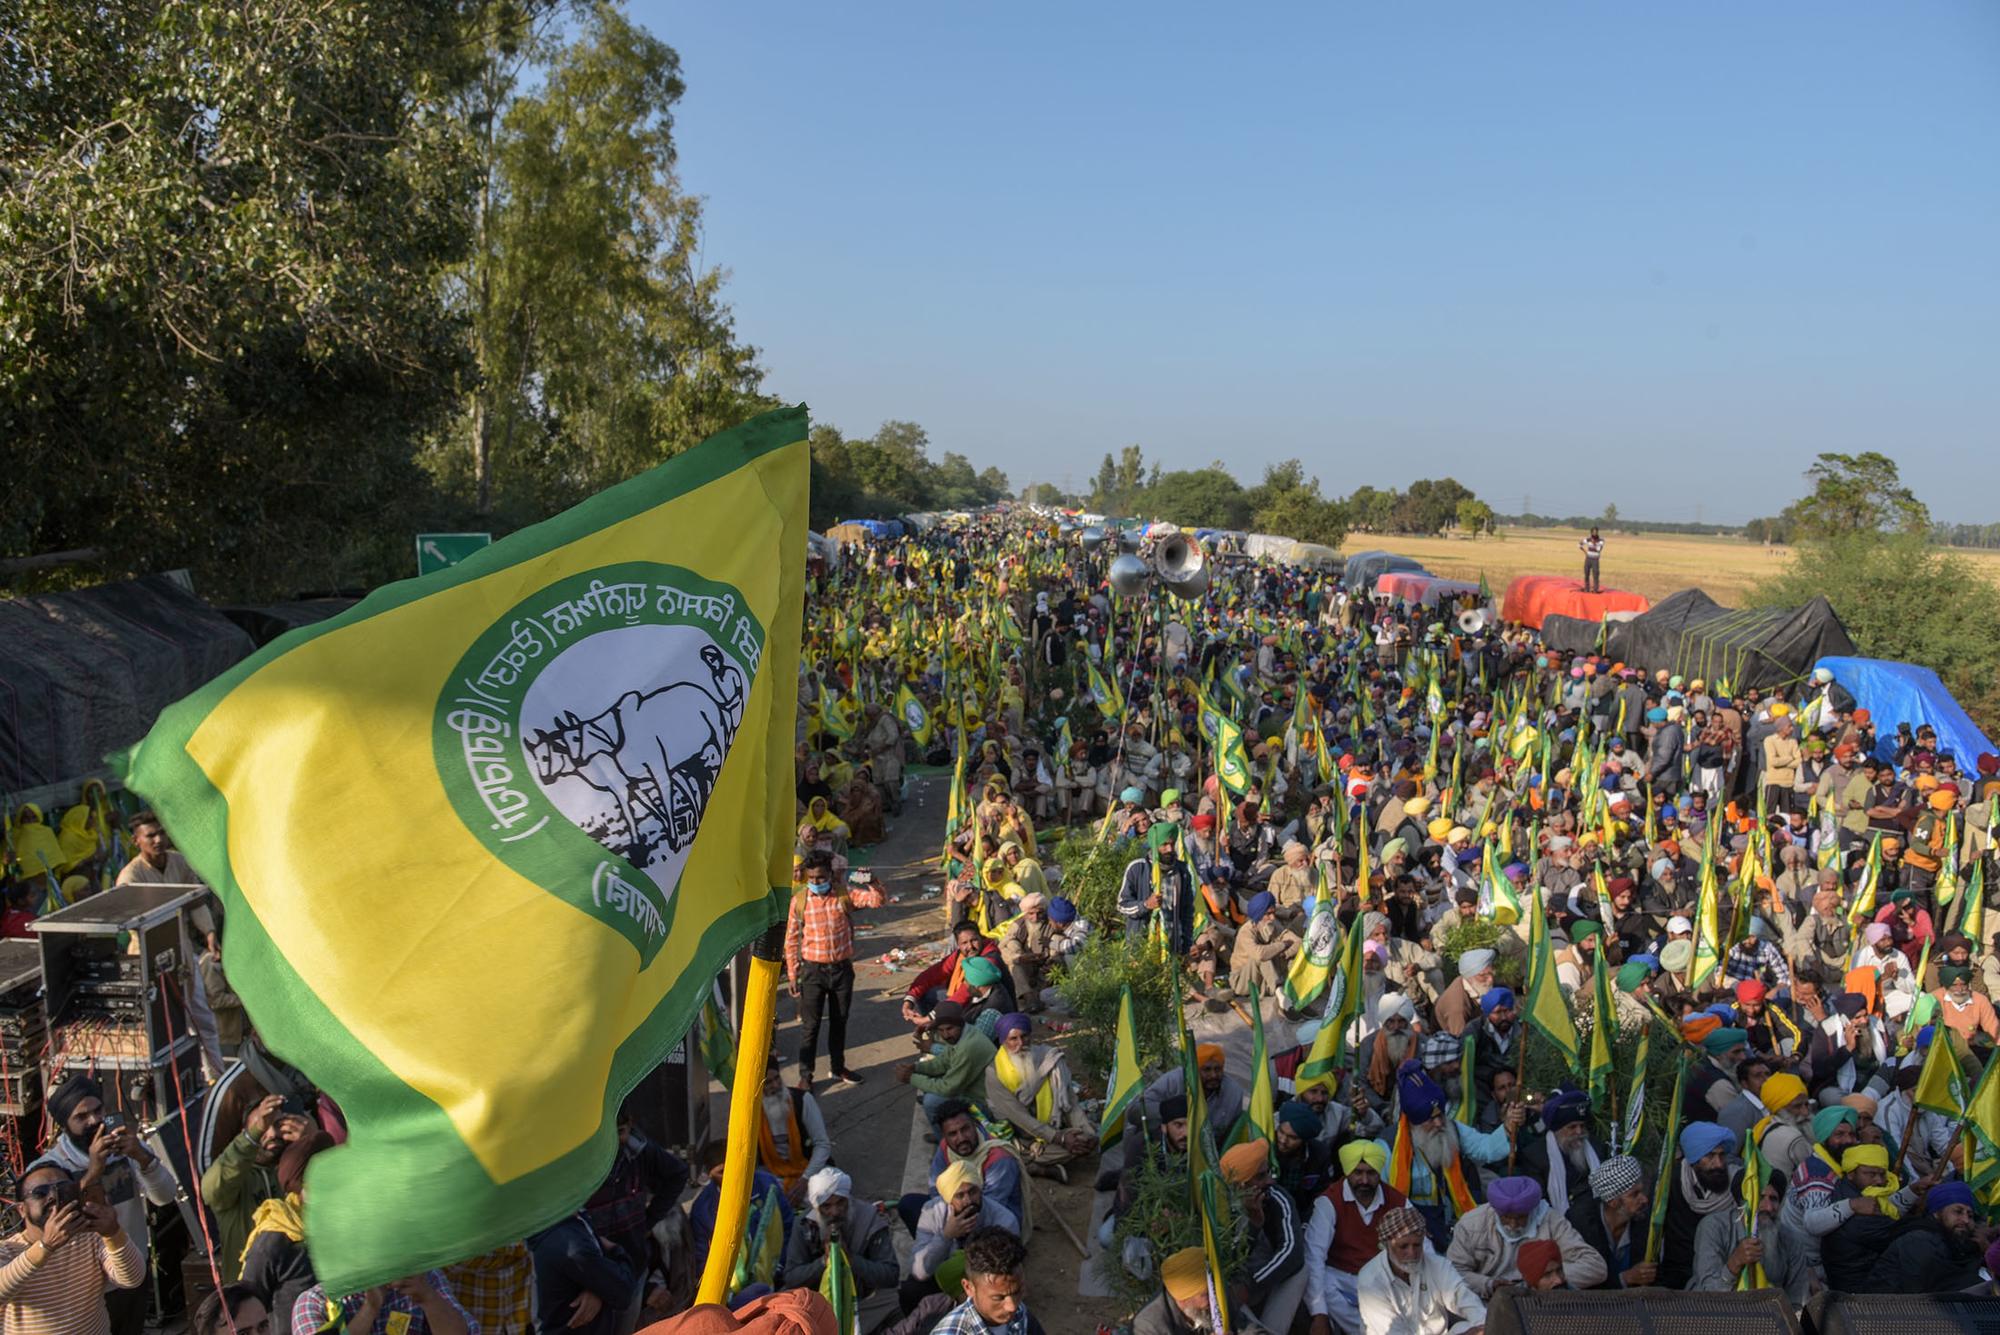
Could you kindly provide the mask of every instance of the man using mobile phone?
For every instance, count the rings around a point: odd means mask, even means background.
[[[83,1198],[76,1179],[61,1165],[43,1159],[30,1166],[21,1179],[18,1207],[24,1222],[21,1231],[0,1241],[0,1329],[76,1335],[106,1335],[110,1327],[106,1299],[107,1285],[119,1292],[137,1290],[146,1273],[145,1256],[123,1232],[111,1207]]]
[[[106,1112],[102,1085],[80,1072],[71,1074],[48,1096],[47,1109],[58,1132],[39,1162],[55,1163],[75,1178],[81,1194],[108,1206],[115,1214],[122,1231],[144,1258],[150,1254],[151,1243],[146,1203],[165,1207],[173,1202],[178,1187],[169,1167],[152,1154],[121,1113]],[[142,1288],[115,1290],[107,1294],[111,1335],[141,1335],[146,1311],[146,1291]]]

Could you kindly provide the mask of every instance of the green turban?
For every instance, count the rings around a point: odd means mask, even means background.
[[[1622,965],[1617,971],[1615,978],[1616,985],[1619,990],[1628,993],[1636,991],[1649,978],[1649,970],[1643,962],[1631,961]]]
[[[1851,1107],[1837,1106],[1822,1109],[1812,1117],[1811,1130],[1814,1142],[1824,1144],[1835,1129],[1844,1122],[1858,1129],[1858,1112]]]
[[[1603,931],[1602,923],[1595,919],[1580,919],[1571,926],[1570,933],[1571,944],[1580,944],[1584,941],[1600,936]]]
[[[1147,848],[1156,854],[1163,846],[1176,842],[1180,834],[1180,826],[1175,822],[1168,821],[1152,825],[1147,832]]]

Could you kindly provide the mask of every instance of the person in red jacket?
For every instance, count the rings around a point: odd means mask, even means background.
[[[903,1019],[918,1027],[927,1026],[938,1002],[949,999],[965,1005],[970,995],[962,975],[964,962],[982,954],[997,966],[1001,963],[996,943],[986,938],[975,923],[968,920],[959,922],[954,931],[955,948],[942,959],[919,973],[908,989],[902,1008]]]
[[[1328,1186],[1315,1202],[1305,1235],[1306,1307],[1311,1316],[1311,1335],[1332,1335],[1334,1329],[1360,1331],[1356,1276],[1381,1248],[1375,1224],[1381,1211],[1407,1205],[1406,1195],[1381,1180],[1388,1161],[1388,1149],[1379,1141],[1353,1141],[1345,1144],[1338,1153],[1343,1176]]]

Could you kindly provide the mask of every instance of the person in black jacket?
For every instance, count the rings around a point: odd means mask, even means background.
[[[637,1287],[637,1279],[623,1257],[607,1253],[581,1211],[527,1238],[534,1269],[538,1328],[546,1332],[567,1331],[577,1335],[611,1335]]]
[[[1837,1291],[1868,1292],[1876,1263],[1916,1221],[1899,1217],[1883,1208],[1884,1198],[1869,1194],[1895,1185],[1889,1170],[1889,1151],[1881,1145],[1855,1145],[1842,1154],[1843,1179],[1835,1191],[1835,1202],[1850,1202],[1850,1216],[1821,1240],[1821,1260],[1828,1287]]]
[[[1578,1234],[1606,1260],[1607,1277],[1595,1287],[1602,1289],[1641,1287],[1655,1283],[1657,1266],[1644,1260],[1650,1235],[1650,1210],[1644,1170],[1637,1159],[1626,1154],[1603,1160],[1589,1177],[1590,1192],[1572,1197],[1566,1217]]]
[[[619,1148],[606,1179],[585,1203],[584,1210],[588,1224],[596,1236],[619,1251],[632,1272],[634,1285],[651,1273],[654,1261],[651,1229],[678,1203],[690,1180],[689,1166],[675,1154],[651,1142],[635,1124],[629,1111],[621,1108],[617,1124]]]
[[[1978,1243],[1973,1191],[1961,1180],[1932,1187],[1925,1200],[1926,1215],[1912,1222],[1877,1259],[1868,1278],[1867,1291],[1881,1293],[1945,1293],[1965,1291],[1979,1284],[1983,1253]]]
[[[243,1255],[242,1282],[254,1290],[273,1314],[281,1314],[287,1330],[291,1313],[300,1295],[318,1283],[304,1240],[284,1225],[299,1222],[298,1211],[302,1207],[305,1169],[311,1157],[335,1145],[331,1136],[322,1131],[308,1138],[289,1144],[274,1169],[283,1200],[290,1205],[277,1216],[260,1215],[261,1225],[254,1228]]]

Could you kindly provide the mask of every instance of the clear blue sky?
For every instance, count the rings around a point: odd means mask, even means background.
[[[708,199],[706,258],[728,269],[741,333],[763,350],[771,390],[860,436],[888,417],[922,422],[934,443],[1025,480],[1084,481],[1105,452],[1135,441],[1170,468],[1222,459],[1249,482],[1272,460],[1301,456],[1331,494],[1450,473],[1510,513],[1529,495],[1536,510],[1690,520],[1701,479],[1707,520],[1733,522],[1772,511],[1804,490],[1799,475],[1818,450],[1885,450],[1941,520],[2000,520],[1990,479],[2000,461],[2000,6],[1994,0],[1356,5],[1024,4],[632,0],[633,14],[682,53],[688,92],[677,121],[685,184]]]

